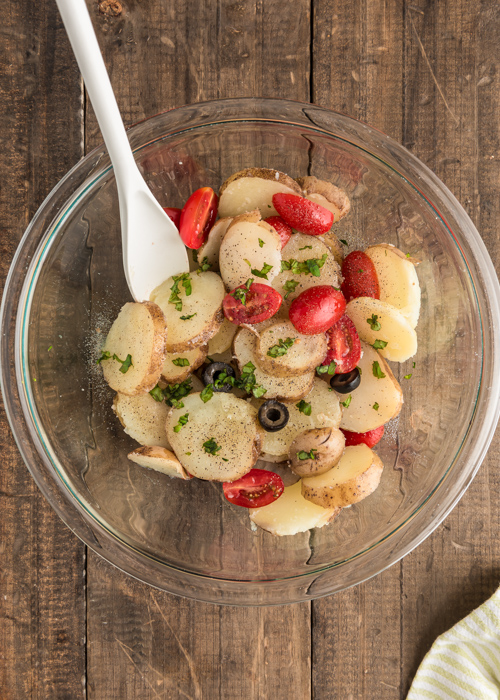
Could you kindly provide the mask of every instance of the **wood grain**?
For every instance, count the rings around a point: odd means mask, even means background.
[[[62,523],[39,492],[18,453],[2,410],[0,417],[2,464],[0,472],[0,697],[4,700],[24,698],[83,698],[85,669],[85,591],[84,568],[85,548]],[[69,47],[56,13],[55,4],[23,2],[1,2],[2,27],[1,31],[0,112],[1,135],[0,164],[0,224],[2,231],[0,270],[2,287],[16,247],[29,220],[47,193],[82,154],[81,133],[82,88],[77,72],[68,61]]]

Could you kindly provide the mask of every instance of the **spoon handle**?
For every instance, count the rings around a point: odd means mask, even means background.
[[[109,78],[86,5],[85,0],[56,0],[64,24],[96,116],[105,143],[114,168],[118,189],[123,192],[129,182],[139,174],[135,162]]]

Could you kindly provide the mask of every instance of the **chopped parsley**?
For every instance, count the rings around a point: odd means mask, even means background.
[[[182,427],[186,425],[189,419],[189,413],[187,413],[182,416],[179,417],[179,419],[178,423],[173,429],[175,433],[179,433],[182,428]]]
[[[207,403],[213,396],[214,391],[214,387],[213,384],[209,383],[204,388],[201,392],[200,395],[201,400],[205,403]]]
[[[164,400],[169,406],[173,406],[175,408],[183,408],[184,406],[181,399],[188,395],[192,390],[191,380],[188,379],[181,383],[169,384],[163,389],[157,385],[148,393],[157,401],[160,402]]]
[[[388,343],[387,341],[379,340],[381,339],[376,339],[372,346],[373,348],[378,350],[386,347]]]
[[[311,416],[312,408],[311,404],[303,400],[301,400],[296,406],[299,411],[299,412],[303,413],[307,416]]]
[[[53,346],[51,345],[49,346],[47,351],[50,352],[53,348]]]
[[[374,314],[373,313],[371,317],[367,319],[366,320],[369,325],[370,325],[371,329],[375,331],[379,331],[381,329],[381,325],[378,321],[378,316]]]
[[[290,270],[293,274],[312,274],[313,276],[320,277],[320,270],[323,266],[328,258],[328,254],[326,253],[320,258],[311,258],[301,262],[294,259],[286,260],[282,260],[281,267],[281,271],[286,271]]]
[[[311,245],[307,245],[303,247],[298,250],[301,251],[307,249],[311,249],[312,251],[312,247]]]
[[[378,411],[379,407],[379,405],[376,401],[373,405],[373,409],[377,411]]]
[[[198,276],[201,272],[203,272],[207,271],[212,267],[211,263],[209,263],[208,259],[209,258],[205,256],[202,260],[200,267],[197,271]]]
[[[258,238],[259,246],[261,248],[263,247],[265,243],[262,239]]]
[[[180,275],[173,276],[174,283],[171,288],[171,294],[169,298],[169,303],[175,304],[176,311],[182,311],[182,301],[179,295],[180,291],[179,284],[182,284],[182,286],[185,290],[186,296],[190,296],[192,292],[191,279],[189,273],[184,273]]]
[[[346,408],[348,408],[352,400],[352,395],[349,395],[345,401],[341,402],[342,406],[343,406]]]
[[[248,279],[243,288],[236,288],[231,294],[235,299],[240,301],[244,307],[246,304],[246,297],[254,280],[251,278]]]
[[[333,375],[335,372],[336,367],[336,363],[333,361],[326,365],[321,365],[317,367],[316,368],[317,373],[320,375],[326,374]]]
[[[133,366],[131,354],[128,354],[125,360],[121,360],[116,354],[111,355],[110,351],[103,351],[100,357],[96,363],[99,364],[104,360],[113,359],[120,363],[121,363],[120,372],[125,374],[131,366]]]
[[[190,365],[189,360],[186,358],[177,358],[171,361],[176,366],[181,367],[185,367]]]
[[[235,386],[245,391],[246,393],[251,394],[256,398],[262,397],[268,390],[256,383],[256,378],[254,373],[256,368],[251,361],[249,362],[243,366],[240,378],[235,381]]]
[[[159,385],[156,385],[149,393],[157,402],[161,402],[165,399],[164,398],[163,392]]]
[[[295,343],[295,339],[289,337],[285,340],[279,338],[278,344],[274,345],[267,351],[267,355],[273,358],[284,356],[288,351]]]
[[[412,364],[413,368],[417,367],[416,366],[416,364],[414,361]]]
[[[412,373],[408,374],[403,377],[408,380],[409,379],[412,377]]]
[[[192,252],[193,261],[196,263],[198,263],[198,251],[197,249],[193,249]]]
[[[284,283],[283,288],[286,292],[284,299],[287,299],[290,293],[294,292],[296,287],[299,285],[299,282],[294,280],[289,280]]]
[[[383,373],[378,361],[374,361],[372,365],[372,367],[373,375],[377,378],[381,379],[386,377],[385,373]]]
[[[212,437],[204,443],[203,442],[203,447],[206,453],[209,454],[214,455],[216,456],[218,451],[219,451],[223,448],[220,446],[218,446],[214,438]]]
[[[411,257],[409,252],[407,253],[406,254],[406,258],[410,258]]]
[[[251,273],[255,275],[257,277],[262,278],[268,280],[268,278],[267,274],[272,270],[273,267],[274,266],[266,263],[264,263],[263,269],[259,271],[258,269],[251,268]]]
[[[303,460],[312,459],[312,460],[317,459],[316,455],[314,454],[318,451],[317,450],[313,448],[310,452],[305,452],[307,451],[302,450],[297,453],[297,456],[299,460]]]
[[[344,239],[339,239],[342,244],[347,246],[349,245],[347,241]]]
[[[185,315],[180,317],[180,320],[187,321],[185,320],[189,320],[198,314],[196,312],[190,315]]]

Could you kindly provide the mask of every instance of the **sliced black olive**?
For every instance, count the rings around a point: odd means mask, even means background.
[[[232,366],[226,363],[220,362],[211,362],[203,371],[202,376],[202,380],[205,385],[212,384],[215,392],[222,392],[226,393],[231,391],[232,383],[230,382],[219,384],[217,381],[223,374],[227,377],[235,378],[235,372]]]
[[[259,410],[258,415],[259,420],[263,428],[268,432],[275,432],[284,428],[288,422],[289,418],[289,412],[286,406],[276,400],[268,400],[262,404]]]
[[[347,394],[355,390],[359,385],[361,381],[361,376],[358,367],[349,372],[344,374],[337,374],[333,375],[330,381],[331,387],[337,392],[343,394]]]

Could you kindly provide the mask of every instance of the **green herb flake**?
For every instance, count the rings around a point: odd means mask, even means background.
[[[132,358],[130,354],[128,354],[125,360],[121,360],[115,355],[113,355],[113,358],[122,364],[119,371],[124,374],[127,372],[132,365]]]
[[[382,349],[386,347],[388,343],[387,341],[379,340],[381,339],[376,339],[372,346],[373,348],[377,350]]]
[[[373,405],[373,409],[377,411],[378,411],[379,407],[379,405],[376,401]]]
[[[379,379],[385,378],[386,376],[384,372],[382,370],[380,366],[378,361],[374,361],[372,365],[373,376],[374,376]]]
[[[196,263],[198,263],[198,250],[194,249],[192,249],[192,253],[193,261]]]
[[[196,312],[190,315],[185,315],[180,317],[180,320],[187,321],[185,320],[189,320],[198,314]]]
[[[47,351],[50,352],[53,348],[53,346],[51,345],[49,346]]]
[[[298,250],[300,251],[308,249],[311,249],[312,251],[312,247],[311,245],[307,245],[303,247]]]
[[[373,313],[371,317],[367,319],[366,320],[369,325],[370,325],[371,329],[375,331],[379,331],[381,329],[381,325],[378,321],[378,316],[374,314]]]
[[[218,446],[214,438],[212,437],[204,443],[203,442],[203,447],[206,453],[209,454],[216,456],[218,451],[219,451],[223,448],[220,446]]]
[[[410,253],[406,253],[406,258],[410,258],[410,256],[411,258]]]
[[[305,452],[307,451],[302,450],[297,453],[297,456],[299,460],[305,460],[310,459],[312,460],[317,459],[316,454],[317,450],[313,448],[310,452]]]
[[[362,269],[358,269],[358,274],[363,274],[364,272],[364,270]]]
[[[328,254],[326,253],[319,259],[312,258],[301,262],[294,259],[282,260],[281,265],[281,271],[290,271],[294,274],[298,275],[301,274],[311,274],[317,277],[320,277],[320,270],[323,266],[328,258]]]
[[[200,267],[197,271],[198,276],[199,275],[203,272],[210,270],[211,266],[212,266],[210,262],[209,264],[208,257],[205,256],[202,260]]]
[[[264,264],[263,269],[259,271],[259,270],[252,268],[251,271],[256,277],[261,278],[268,280],[268,273],[272,270],[273,266],[269,264],[265,263]]]
[[[165,399],[164,398],[163,392],[159,385],[156,385],[149,393],[157,402],[161,402]]]
[[[112,357],[109,351],[102,351],[102,353],[98,360],[97,359],[96,364],[100,364],[102,361],[110,359]]]
[[[278,344],[274,345],[267,351],[267,355],[273,358],[284,356],[288,351],[294,344],[296,340],[289,337],[285,340],[279,338]]]
[[[349,245],[347,241],[344,239],[338,239],[341,241],[339,242],[343,244],[343,245],[347,246]]]
[[[174,283],[171,288],[171,294],[169,298],[169,303],[174,304],[177,311],[182,311],[182,301],[180,297],[180,289],[179,285],[181,284],[185,291],[186,296],[190,296],[192,292],[191,279],[189,273],[184,273],[180,275],[173,276]]]
[[[236,288],[231,294],[235,299],[240,301],[244,307],[246,305],[246,296],[250,290],[251,285],[254,281],[253,278],[249,278],[243,287]]]
[[[190,365],[189,360],[186,358],[177,358],[171,361],[176,366],[181,367],[185,367]]]
[[[227,458],[223,458],[222,456],[221,460],[222,458],[222,461],[228,462],[229,460]]]
[[[284,283],[283,288],[286,292],[284,299],[287,299],[290,293],[294,292],[296,287],[299,285],[299,282],[294,280],[289,280]]]
[[[211,383],[206,385],[200,394],[200,399],[205,403],[207,403],[213,396],[214,391],[214,387]]]
[[[408,374],[403,377],[408,380],[412,377],[412,373]]]
[[[191,456],[192,453],[190,452],[185,452],[185,455],[190,456]]]
[[[258,238],[259,246],[261,249],[265,244],[265,243],[262,239]]]
[[[296,407],[299,411],[299,412],[303,413],[307,416],[311,416],[312,408],[311,404],[303,400],[301,400],[297,405],[296,403]]]
[[[249,394],[251,394],[256,398],[262,397],[268,390],[256,383],[256,378],[254,373],[256,368],[252,362],[248,362],[242,369],[240,378],[234,381],[234,385]]]
[[[173,429],[175,433],[178,433],[187,423],[189,419],[189,413],[187,413],[182,416],[179,417],[179,420],[177,425]]]
[[[414,361],[412,364],[413,368],[417,367],[416,366],[416,364]]]
[[[326,374],[331,375],[335,374],[336,364],[333,360],[332,362],[331,362],[327,365],[323,365],[316,367],[316,372],[320,375]]]
[[[343,406],[346,408],[348,408],[352,400],[352,395],[349,395],[345,401],[341,402],[342,406]]]
[[[162,392],[164,399],[169,406],[173,406],[175,408],[183,408],[184,406],[181,399],[188,395],[192,390],[191,379],[186,379],[183,383],[169,384],[162,390]]]

